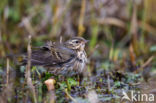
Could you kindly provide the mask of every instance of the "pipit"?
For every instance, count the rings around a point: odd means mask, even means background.
[[[36,50],[32,50],[31,59],[31,65],[35,66],[36,65],[43,66],[49,69],[47,70],[52,73],[58,75],[56,74],[68,75],[79,74],[83,74],[83,72],[86,72],[86,68],[87,58],[86,53],[84,49],[85,49],[85,45],[88,41],[81,37],[74,37],[69,40],[65,42],[62,43],[58,42],[47,42],[44,46],[40,47]],[[26,65],[28,59],[26,54],[24,57],[24,58],[21,59],[20,62],[22,65]]]

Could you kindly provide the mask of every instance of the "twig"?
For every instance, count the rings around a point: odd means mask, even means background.
[[[68,92],[67,88],[62,87],[64,90],[66,94],[74,103],[78,103]],[[58,84],[61,86],[61,84],[59,82]]]
[[[140,21],[138,23],[139,27],[143,29],[148,32],[150,33],[148,34],[153,34],[151,35],[156,36],[155,33],[156,35],[156,27],[154,27],[147,23]]]
[[[107,77],[108,87],[108,91],[110,91],[110,77],[108,73]]]
[[[0,31],[0,44],[2,41],[2,37],[1,28]]]
[[[151,64],[152,59],[153,61],[154,56],[152,56],[140,67],[142,68],[146,67],[150,62]]]
[[[62,42],[62,36],[60,36],[60,45]]]
[[[138,10],[137,7],[136,3],[134,1],[133,9],[132,18],[131,16],[131,21],[130,34],[131,34],[136,38],[138,27],[137,13]]]
[[[29,35],[28,39],[28,43],[27,50],[28,54],[26,55],[28,55],[28,59],[26,69],[26,75],[25,75],[27,80],[27,84],[33,96],[34,102],[37,103],[36,94],[35,93],[35,89],[32,83],[31,75],[30,71],[31,65],[31,35]]]
[[[54,92],[55,88],[55,85],[54,87],[55,81],[54,79],[49,79],[44,82],[47,87],[48,91],[49,91],[49,95],[50,99],[49,102],[51,103],[55,103],[55,90]]]
[[[29,34],[28,41],[27,52],[28,58],[26,72],[26,76],[27,78],[31,77],[30,73],[31,63],[31,36]]]
[[[93,48],[88,56],[89,57],[91,57],[95,51],[99,46],[99,44],[98,44]]]
[[[141,71],[147,66],[151,63],[154,57],[155,56],[151,56],[143,65],[142,64],[140,68],[138,68],[136,72],[140,72]]]
[[[131,44],[129,48],[130,55],[130,59],[132,63],[133,66],[135,66],[135,62],[136,60],[135,56],[134,49],[133,45]]]
[[[32,36],[35,36],[35,32],[30,22],[30,17],[25,17],[25,19],[24,17],[22,21],[24,25],[24,26],[27,30]]]
[[[9,80],[9,67],[10,69],[9,62],[9,58],[7,58],[7,65],[6,66],[7,70],[6,75],[7,76],[6,79],[7,77],[6,86],[8,86]]]
[[[83,33],[85,29],[83,25],[84,20],[85,10],[86,0],[82,0],[81,7],[80,15],[78,28],[79,32],[78,34],[80,37]]]
[[[44,82],[46,85],[48,89],[48,91],[54,90],[55,89],[54,85],[56,81],[53,79],[49,79]]]
[[[126,27],[126,23],[123,21],[117,18],[111,17],[107,17],[105,18],[101,18],[97,19],[97,21],[98,23],[104,25],[102,24],[109,25],[113,25],[118,27],[125,28]]]
[[[79,103],[68,93],[67,89],[65,89],[65,92],[68,97],[75,103]]]

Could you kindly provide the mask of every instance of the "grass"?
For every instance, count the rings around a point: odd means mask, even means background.
[[[119,0],[110,2],[106,0],[106,2],[91,0],[92,1],[80,0],[75,1],[71,0],[67,1],[59,0],[35,1],[27,0],[17,0],[13,1],[9,0],[4,0],[0,5],[0,79],[0,99],[4,102],[46,102],[51,101],[49,91],[44,83],[47,79],[52,78],[56,80],[54,93],[56,98],[52,98],[58,103],[67,102],[77,102],[83,103],[90,102],[92,95],[97,96],[98,101],[115,103],[120,101],[123,88],[127,92],[131,90],[139,90],[145,92],[153,91],[156,84],[154,84],[156,67],[155,63],[156,61],[156,42],[155,38],[156,30],[156,19],[155,14],[154,0],[143,1],[139,2],[133,1],[126,1],[122,2]],[[14,56],[27,52],[27,46],[29,43],[29,49],[38,46],[42,46],[46,42],[51,40],[54,41],[59,41],[61,36],[63,41],[64,41],[73,36],[81,36],[90,41],[86,47],[86,51],[88,55],[89,62],[87,65],[90,76],[83,78],[83,83],[80,85],[76,76],[70,77],[66,77],[59,75],[55,75],[47,72],[46,68],[42,67],[28,66],[30,67],[20,66],[15,63]],[[25,70],[27,75],[29,74],[30,81],[27,81],[29,77],[25,77]],[[146,86],[150,86],[148,91],[144,89]],[[30,45],[29,35],[32,36]]]

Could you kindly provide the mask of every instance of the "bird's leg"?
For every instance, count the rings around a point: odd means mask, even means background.
[[[77,75],[78,81],[78,85],[79,87],[82,83],[83,79],[83,74],[79,74]]]

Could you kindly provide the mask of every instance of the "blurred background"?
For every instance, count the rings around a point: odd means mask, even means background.
[[[75,36],[82,36],[90,41],[88,49],[93,49],[96,45],[100,46],[97,52],[103,56],[101,57],[107,57],[111,47],[118,49],[127,48],[132,44],[136,56],[145,56],[148,58],[155,50],[156,36],[155,38],[156,28],[155,30],[156,22],[156,14],[154,11],[156,10],[155,6],[155,1],[153,0],[100,0],[94,1],[96,0],[87,1],[89,0],[75,0],[77,1],[69,0],[37,0],[33,1],[29,0],[18,0],[12,1],[8,0],[4,0],[0,5],[0,41],[0,57],[4,57],[8,54],[13,54],[20,53],[26,48],[28,35],[32,35],[32,46],[40,46],[45,42],[49,40],[58,41],[61,35],[64,41],[68,38]]]
[[[6,73],[6,66],[7,62],[6,57],[8,56],[12,56],[26,52],[27,48],[28,40],[28,36],[31,35],[32,37],[32,41],[31,43],[32,47],[40,46],[49,40],[54,41],[59,41],[61,37],[63,41],[64,41],[74,36],[81,36],[90,41],[86,47],[86,51],[88,55],[89,61],[88,68],[92,75],[98,73],[98,70],[115,70],[123,72],[141,73],[142,77],[147,81],[151,74],[156,72],[156,5],[156,0],[2,0],[0,4],[0,84],[0,92],[4,86],[2,85],[6,83],[5,79]],[[14,62],[10,60],[10,65],[13,71],[21,67],[16,66]]]

